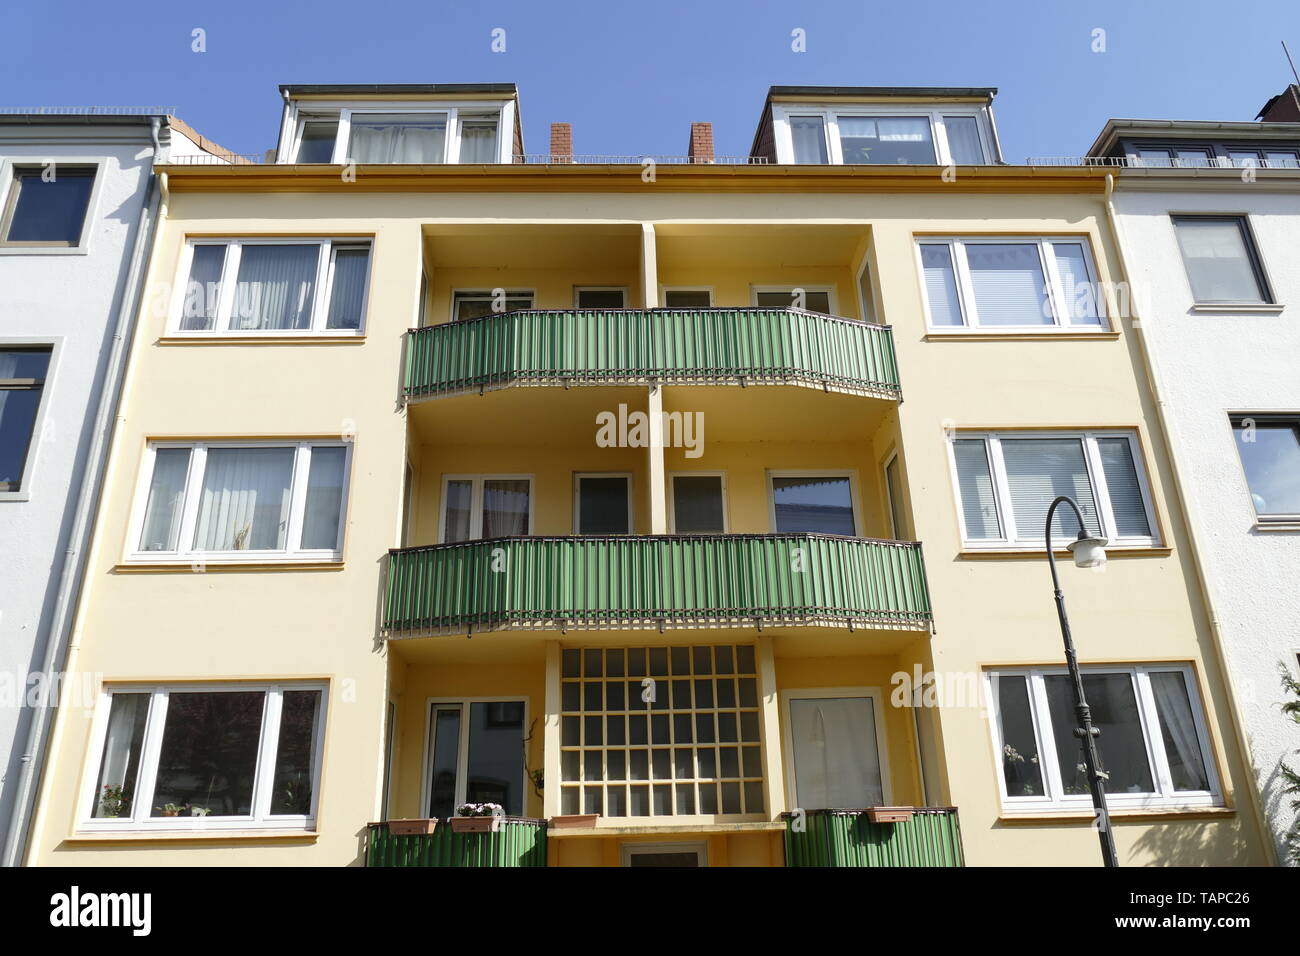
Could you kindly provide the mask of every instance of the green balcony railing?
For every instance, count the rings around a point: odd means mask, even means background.
[[[920,544],[816,534],[720,535],[509,537],[391,551],[383,625],[388,634],[499,630],[521,628],[680,627],[728,625],[801,625],[814,624],[923,629],[932,618]]]
[[[961,867],[964,863],[957,809],[953,808],[917,808],[910,821],[893,823],[872,823],[864,810],[812,810],[803,812],[803,830],[796,830],[796,817],[788,813],[785,837],[786,866],[862,867]]]
[[[404,392],[411,399],[521,385],[604,385],[657,382],[663,384],[756,384],[797,385],[897,399],[899,380],[891,328],[795,309],[717,308],[709,309],[577,310],[526,310],[425,327],[407,332]]]
[[[371,867],[546,867],[546,820],[507,818],[501,822],[499,832],[455,833],[447,821],[441,821],[430,834],[408,835],[392,835],[389,823],[373,823],[369,825],[366,843],[366,866]]]

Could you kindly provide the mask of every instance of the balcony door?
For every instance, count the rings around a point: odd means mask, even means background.
[[[587,535],[630,534],[632,530],[631,475],[623,473],[580,473],[575,475],[574,528],[576,534]]]
[[[435,700],[429,702],[424,803],[431,819],[454,816],[456,807],[464,803],[496,803],[509,815],[523,815],[525,798],[524,737],[526,704],[524,700],[498,699]]]
[[[887,804],[889,793],[887,766],[884,761],[883,712],[879,688],[830,688],[826,689],[783,691],[786,757],[792,806],[805,810],[836,809],[860,809]]]

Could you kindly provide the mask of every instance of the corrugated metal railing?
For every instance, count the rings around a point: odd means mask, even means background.
[[[920,543],[809,534],[732,535],[510,537],[390,551],[383,629],[392,636],[530,628],[695,627],[751,625],[834,625],[921,629],[932,619]]]
[[[568,385],[633,383],[696,384],[797,384],[897,399],[899,380],[891,328],[796,309],[715,308],[709,309],[580,310],[523,310],[411,330],[407,335],[405,393],[411,399],[519,385]]]
[[[909,822],[872,824],[864,810],[810,810],[803,814],[804,831],[794,832],[795,820],[788,813],[785,837],[786,866],[862,867],[962,867],[964,862],[957,808],[917,808]]]
[[[431,834],[393,836],[387,823],[371,823],[367,831],[366,866],[371,867],[546,867],[546,820],[506,818],[496,833],[455,833],[446,821],[441,821]]]

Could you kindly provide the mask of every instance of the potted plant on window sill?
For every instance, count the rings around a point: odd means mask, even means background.
[[[453,832],[499,832],[500,823],[504,816],[504,809],[501,805],[493,803],[465,803],[456,807],[456,814],[450,820]]]

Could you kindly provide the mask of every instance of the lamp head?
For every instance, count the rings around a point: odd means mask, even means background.
[[[1109,542],[1104,538],[1087,536],[1082,530],[1077,540],[1068,545],[1068,549],[1072,554],[1076,566],[1080,568],[1095,568],[1105,564],[1106,558],[1105,545]]]

